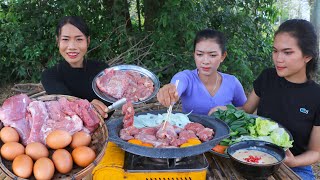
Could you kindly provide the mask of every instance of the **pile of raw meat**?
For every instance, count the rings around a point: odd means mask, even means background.
[[[152,94],[154,90],[154,83],[149,77],[143,76],[139,73],[131,70],[126,71],[109,69],[105,69],[104,74],[96,79],[96,83],[99,90],[117,99],[120,99],[124,97],[135,102],[144,100]]]
[[[122,107],[122,113],[124,114],[123,123],[124,128],[120,130],[120,138],[126,141],[133,139],[137,139],[143,142],[148,143],[153,145],[153,147],[160,148],[176,148],[185,143],[192,138],[197,138],[203,142],[211,140],[213,137],[214,133],[213,129],[204,127],[201,123],[192,123],[194,122],[189,123],[183,128],[171,125],[168,120],[163,128],[163,123],[156,127],[149,127],[137,128],[133,126],[134,116],[134,110],[132,104],[129,102]]]
[[[32,142],[40,142],[45,144],[45,139],[50,132],[57,129],[65,130],[71,134],[81,130],[89,133],[94,131],[98,126],[100,121],[92,106],[87,100],[79,99],[72,101],[70,101],[64,97],[59,98],[57,101],[32,101],[26,94],[21,94],[19,95],[13,96],[5,100],[5,101],[0,109],[0,119],[5,126],[9,126],[15,128],[19,134],[23,144],[26,145]]]

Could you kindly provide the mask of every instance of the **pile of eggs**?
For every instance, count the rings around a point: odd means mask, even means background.
[[[94,161],[96,157],[95,151],[88,147],[91,142],[91,137],[89,134],[82,131],[74,133],[72,136],[66,131],[60,130],[54,130],[46,137],[46,145],[38,142],[29,143],[26,147],[19,143],[19,136],[16,130],[11,127],[3,127],[0,132],[0,138],[4,144],[2,146],[0,151],[1,157],[9,161],[12,161],[12,169],[14,174],[22,178],[28,178],[33,174],[36,179],[52,179],[56,169],[60,174],[68,174],[73,168],[73,163],[84,168]],[[49,150],[54,153],[50,156]],[[72,149],[71,153],[66,149]]]

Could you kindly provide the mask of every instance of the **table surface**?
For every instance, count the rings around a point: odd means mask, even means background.
[[[212,179],[219,180],[229,179],[232,180],[243,180],[244,178],[234,169],[230,159],[226,158],[207,152],[205,154],[209,163],[209,169],[207,173],[207,180],[214,180]],[[289,167],[282,163],[278,171],[274,174],[267,179],[269,180],[300,180],[301,178],[289,168]]]

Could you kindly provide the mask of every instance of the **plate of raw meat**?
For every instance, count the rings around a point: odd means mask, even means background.
[[[125,97],[129,100],[134,104],[139,104],[147,101],[153,98],[157,93],[160,87],[160,83],[158,78],[155,74],[148,70],[142,67],[134,65],[118,65],[106,69],[97,74],[92,83],[92,87],[97,96],[106,101],[113,103],[118,100]]]

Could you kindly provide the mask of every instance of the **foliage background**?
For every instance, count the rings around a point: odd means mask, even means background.
[[[275,7],[275,0],[214,0],[88,0],[84,1],[44,0],[8,0],[1,2],[0,15],[0,75],[1,83],[12,82],[39,82],[41,73],[44,68],[49,67],[61,60],[55,40],[55,27],[61,17],[67,15],[78,15],[83,17],[89,25],[91,30],[91,44],[87,57],[108,62],[110,65],[123,64],[136,64],[147,68],[156,73],[163,84],[169,82],[172,76],[180,70],[195,68],[193,57],[193,39],[197,31],[206,28],[212,28],[223,31],[228,39],[227,49],[228,53],[227,59],[220,67],[220,71],[235,75],[248,91],[251,87],[252,82],[264,67],[272,66],[271,58],[273,31],[273,25],[278,13]]]

